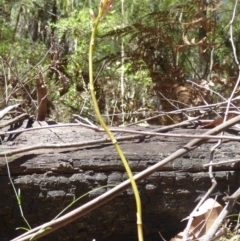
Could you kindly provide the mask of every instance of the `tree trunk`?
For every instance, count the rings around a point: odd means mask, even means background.
[[[21,203],[24,214],[32,228],[51,220],[74,199],[98,187],[108,185],[116,185],[128,178],[113,146],[105,144],[75,148],[64,148],[40,149],[7,157],[9,164],[12,179],[16,188],[21,190]],[[169,163],[144,180],[138,182],[143,206],[143,223],[145,240],[160,241],[159,231],[168,239],[184,228],[186,223],[180,223],[181,219],[186,218],[196,205],[195,200],[205,193],[211,185],[207,168],[203,168],[202,165],[209,162],[210,154],[210,148],[217,142],[212,140],[185,155]],[[131,189],[129,189],[108,203],[66,226],[39,240],[84,240],[109,241],[137,240],[135,200]],[[87,142],[104,138],[105,134],[80,127],[53,128],[29,131],[14,135],[3,135],[2,151],[8,151],[36,144],[63,144],[77,142]],[[134,173],[138,173],[165,158],[188,142],[188,139],[178,138],[155,137],[119,142]],[[7,241],[24,232],[20,230],[14,230],[18,227],[27,227],[20,214],[16,198],[8,177],[5,157],[0,157],[0,188],[1,192],[0,205],[0,240]],[[214,192],[213,196],[218,195],[218,201],[223,204],[222,199],[225,192],[232,194],[239,186],[239,163],[234,163],[214,167],[214,172],[218,185]],[[215,162],[220,161],[239,158],[240,142],[229,141],[224,143],[215,153]],[[71,210],[100,195],[112,186],[108,186],[86,196],[74,205]],[[185,129],[170,132],[172,133],[201,134],[206,130],[193,130]],[[38,122],[42,125],[46,125],[46,122]],[[36,121],[33,126],[40,126]],[[117,138],[121,134],[116,134]]]

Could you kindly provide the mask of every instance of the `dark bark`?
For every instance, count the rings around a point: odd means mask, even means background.
[[[113,147],[106,145],[93,146],[95,147],[48,150],[38,150],[8,157],[12,179],[16,187],[21,189],[21,197],[24,214],[30,224],[34,227],[52,219],[65,207],[72,201],[73,197],[78,197],[95,188],[110,184],[117,184],[127,178],[123,167]],[[178,231],[184,228],[185,224],[179,221],[188,215],[196,205],[194,201],[207,191],[211,184],[208,174],[208,169],[201,166],[209,161],[210,149],[216,142],[210,141],[182,157],[166,165],[145,180],[140,182],[139,186],[143,208],[143,220],[145,240],[160,240],[158,230],[167,238],[174,236]],[[136,227],[136,214],[134,197],[130,188],[107,204],[59,230],[39,240],[97,240],[137,240]],[[176,138],[153,137],[142,140],[134,140],[122,142],[121,145],[134,173],[141,171],[163,159],[184,145],[188,140]],[[69,127],[67,128],[55,128],[28,132],[4,137],[2,151],[10,150],[29,145],[44,143],[65,143],[89,141],[103,138],[104,134],[79,127]],[[0,188],[1,192],[0,205],[0,240],[9,240],[22,232],[14,230],[17,227],[26,226],[21,218],[16,199],[7,175],[5,159],[0,157]],[[235,163],[214,167],[214,171],[218,184],[213,196],[218,195],[218,201],[223,204],[222,199],[224,192],[233,193],[239,186],[239,164]],[[226,142],[216,152],[214,161],[220,161],[239,158],[240,142]],[[88,195],[78,202],[72,209],[90,200],[104,192],[107,188]],[[206,130],[183,130],[174,132],[183,133],[202,133]]]

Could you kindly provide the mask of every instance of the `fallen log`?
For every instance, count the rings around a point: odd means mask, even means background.
[[[9,165],[12,179],[16,187],[21,189],[21,198],[24,215],[32,227],[39,225],[51,220],[75,198],[101,186],[116,185],[127,179],[124,169],[115,151],[111,145],[101,142],[106,138],[104,134],[82,127],[70,126],[66,128],[52,128],[41,130],[32,130],[11,135],[2,136],[2,150],[6,152],[35,144],[42,145],[49,143],[59,145],[69,144],[79,142],[85,142],[89,144],[77,147],[39,149],[12,155],[7,158]],[[188,215],[196,205],[194,201],[206,192],[211,185],[207,169],[202,166],[209,162],[210,150],[217,140],[211,140],[194,150],[166,165],[144,180],[140,181],[139,187],[143,205],[143,218],[144,232],[146,240],[159,240],[159,231],[167,238],[172,237],[186,225],[179,221]],[[42,240],[125,240],[137,240],[136,225],[135,202],[131,189],[128,189],[108,203],[51,234],[41,239]],[[150,167],[185,145],[188,141],[182,138],[168,137],[155,137],[147,138],[137,137],[127,140],[122,139],[121,146],[127,158],[134,173],[138,173]],[[16,199],[8,177],[5,157],[0,157],[0,186],[2,193],[0,200],[0,240],[9,240],[23,232],[14,229],[25,225],[19,211]],[[232,193],[239,187],[239,166],[237,162],[224,164],[214,167],[214,172],[218,185],[212,196],[217,195],[220,202],[225,192]],[[239,142],[233,141],[227,141],[215,152],[215,160],[219,161],[239,158]],[[86,196],[71,208],[75,208],[98,196],[112,187],[108,186]],[[201,134],[206,130],[194,130],[182,129],[170,133]],[[32,127],[40,125],[36,121]]]

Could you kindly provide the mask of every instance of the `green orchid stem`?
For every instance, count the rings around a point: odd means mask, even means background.
[[[101,19],[107,12],[107,8],[111,1],[112,0],[101,0],[98,15],[92,28],[92,32],[91,37],[89,49],[89,86],[93,103],[94,108],[98,119],[101,125],[102,126],[112,142],[124,166],[130,180],[134,194],[136,203],[137,211],[137,221],[138,239],[139,241],[143,241],[142,220],[141,200],[137,186],[132,174],[131,170],[125,157],[123,153],[114,136],[108,128],[103,119],[100,113],[100,112],[96,98],[93,81],[93,54],[94,44],[97,28],[99,23]]]

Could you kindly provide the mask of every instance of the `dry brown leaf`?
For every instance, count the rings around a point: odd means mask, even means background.
[[[190,215],[195,217],[191,227],[193,232],[197,238],[198,238],[205,234],[209,230],[211,226],[214,222],[222,210],[223,209],[221,205],[215,200],[211,198],[208,198],[199,209],[198,211],[191,213],[193,214]]]
[[[189,235],[193,238],[191,239],[197,240],[204,235],[205,235],[212,225],[222,210],[223,209],[221,205],[215,200],[211,198],[209,198],[203,203],[197,211],[191,213],[190,217],[194,217],[194,219],[189,230],[190,234]],[[172,237],[171,241],[178,241],[182,240],[182,236],[183,232],[181,232],[173,238]]]

